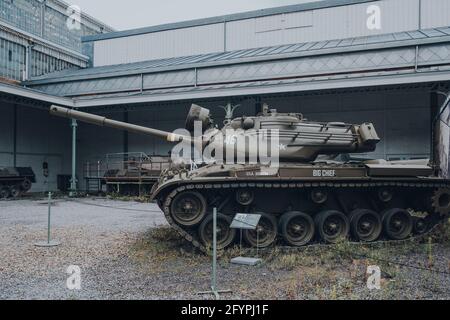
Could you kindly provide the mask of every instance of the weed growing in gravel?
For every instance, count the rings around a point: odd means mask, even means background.
[[[110,200],[113,200],[127,202],[135,202],[146,203],[150,203],[150,196],[146,195],[136,196],[127,196],[116,193],[109,193],[106,198]]]
[[[450,219],[445,222],[442,225],[438,226],[435,232],[431,235],[432,241],[434,243],[444,244],[445,245],[450,246]]]
[[[341,242],[335,245],[327,246],[315,246],[294,251],[284,252],[278,249],[273,249],[265,253],[263,257],[269,269],[275,273],[288,272],[287,280],[280,282],[277,287],[285,293],[286,297],[290,299],[354,299],[360,297],[361,292],[365,292],[369,296],[385,299],[395,299],[403,289],[408,272],[396,264],[397,257],[406,256],[415,252],[424,250],[425,245],[419,245],[412,241],[400,245],[386,244],[381,246],[363,245],[355,245],[348,242]],[[382,289],[378,291],[369,291],[366,286],[367,277],[366,270],[369,265],[378,265],[382,271]],[[296,287],[299,291],[295,295]]]
[[[245,272],[260,273],[261,282],[249,284],[244,280],[235,286],[233,290],[244,292],[246,296],[254,298],[268,298],[279,297],[287,299],[356,299],[362,297],[380,299],[395,299],[409,295],[404,290],[411,286],[410,269],[399,266],[396,262],[404,262],[427,268],[434,263],[436,258],[435,245],[436,241],[444,241],[450,233],[450,227],[446,226],[443,232],[439,229],[431,237],[431,242],[413,240],[399,243],[355,244],[344,241],[328,246],[317,245],[298,249],[287,250],[277,247],[261,251],[259,254],[264,263]],[[139,238],[130,251],[138,264],[151,274],[169,272],[185,273],[194,272],[196,279],[201,278],[209,279],[210,257],[196,250],[174,230],[168,227],[161,227],[150,230]],[[231,273],[240,272],[244,267],[231,267],[230,259],[239,256],[256,256],[256,250],[236,246],[219,252],[219,267]],[[382,272],[381,290],[369,290],[366,285],[367,279],[367,267],[371,265],[379,266]],[[421,290],[441,291],[438,275],[420,273]],[[407,256],[422,256],[418,261],[408,262]],[[414,297],[427,294],[419,292]]]
[[[286,270],[292,270],[299,266],[300,262],[301,264],[300,255],[292,254],[286,254],[288,255],[284,255],[280,256],[277,262],[277,265],[280,269],[280,267]]]
[[[200,264],[206,261],[206,257],[193,249],[191,245],[173,229],[169,227],[153,228],[141,236],[135,243],[130,250],[131,256],[135,258],[139,265],[145,266],[150,273],[157,273],[165,271],[170,263],[170,270],[178,269],[182,271]]]

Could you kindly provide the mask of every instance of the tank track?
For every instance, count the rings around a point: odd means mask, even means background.
[[[170,226],[176,230],[179,234],[196,248],[205,253],[209,252],[207,248],[198,240],[197,228],[189,229],[180,227],[174,220],[171,215],[170,210],[172,202],[179,193],[186,191],[195,191],[213,189],[249,188],[266,189],[293,189],[316,188],[375,188],[379,187],[402,188],[417,188],[433,190],[437,190],[441,188],[450,189],[450,183],[440,181],[439,183],[426,181],[404,182],[309,182],[280,182],[251,182],[239,183],[241,182],[229,183],[218,182],[212,183],[200,183],[188,184],[181,186],[175,188],[168,193],[166,197],[158,201]],[[375,245],[381,243],[402,243],[413,240],[417,240],[425,238],[439,226],[445,222],[444,215],[440,220],[431,225],[427,232],[419,235],[410,237],[404,240],[380,240],[364,244]],[[306,248],[323,244],[317,241],[298,248]],[[281,248],[295,248],[297,247],[281,246]],[[363,242],[352,242],[350,243],[357,244]]]

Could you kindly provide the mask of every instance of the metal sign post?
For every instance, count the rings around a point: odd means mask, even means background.
[[[59,241],[51,240],[51,212],[52,198],[52,194],[50,191],[48,194],[48,210],[47,237],[47,241],[46,241],[35,243],[35,246],[40,247],[52,247],[59,246],[61,243]]]
[[[261,218],[261,214],[245,214],[237,213],[230,227],[236,229],[240,229],[240,252],[242,256],[242,237],[243,230],[256,230],[258,225]],[[233,258],[230,263],[242,265],[255,266],[263,261],[259,258],[259,249],[258,251],[259,243],[259,235],[257,231],[257,258],[242,257],[244,256]]]
[[[230,290],[218,290],[217,287],[217,208],[213,208],[213,249],[212,266],[211,287],[211,291],[201,292],[197,293],[200,295],[209,294],[213,294],[217,300],[220,299],[220,294],[227,293],[232,293],[232,291]]]

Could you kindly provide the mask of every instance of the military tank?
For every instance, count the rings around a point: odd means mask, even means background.
[[[32,168],[26,167],[0,167],[0,199],[3,200],[10,198],[18,198],[24,193],[28,192],[31,188],[32,184],[36,182],[36,178]]]
[[[163,170],[170,167],[170,157],[166,156],[156,156],[137,158],[131,156],[125,161],[115,162],[107,160],[107,165],[108,169],[103,176],[102,183],[106,184],[107,192],[110,193],[117,193],[132,196],[137,196],[149,194],[153,186],[158,180]],[[124,157],[121,153],[120,156]]]
[[[209,110],[193,105],[187,119],[185,132],[174,133],[123,123],[103,117],[56,106],[50,107],[51,114],[97,125],[160,137],[174,143],[193,145],[202,151],[214,149],[209,158],[198,161],[185,161],[164,171],[152,191],[152,197],[160,207],[170,225],[195,246],[206,251],[212,240],[213,207],[218,209],[218,247],[225,248],[237,241],[237,232],[229,227],[236,213],[256,213],[262,215],[257,230],[243,230],[242,237],[249,246],[266,248],[277,243],[298,247],[316,242],[335,243],[349,236],[353,241],[370,242],[381,240],[403,240],[418,235],[422,235],[448,217],[450,210],[450,184],[448,180],[439,177],[435,166],[428,159],[409,161],[365,160],[339,159],[340,155],[360,154],[375,151],[380,139],[372,122],[359,125],[334,122],[316,122],[307,120],[300,113],[280,113],[265,105],[261,113],[253,117],[242,117],[227,121],[220,130],[214,123]],[[258,149],[271,149],[272,161],[262,162]]]

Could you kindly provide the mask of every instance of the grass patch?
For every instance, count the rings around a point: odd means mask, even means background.
[[[433,243],[437,243],[446,245],[450,245],[450,220],[449,218],[446,222],[438,226],[436,230],[430,235]]]
[[[167,227],[158,227],[150,230],[140,236],[130,249],[130,254],[140,266],[150,273],[158,273],[168,271],[168,266],[170,266],[170,271],[182,271],[189,267],[190,268],[197,266],[206,261],[207,257],[193,248],[190,243],[178,234],[173,228]]]
[[[275,298],[294,299],[336,300],[341,299],[396,299],[410,296],[404,290],[409,287],[412,280],[408,278],[408,267],[400,266],[395,262],[403,262],[421,267],[432,267],[441,243],[449,244],[450,234],[450,224],[447,223],[423,239],[406,241],[400,243],[384,242],[372,244],[353,244],[345,240],[334,245],[317,245],[296,249],[286,249],[277,247],[258,252],[264,263],[255,268],[235,267],[230,264],[231,257],[243,256],[256,257],[256,249],[234,247],[219,252],[219,267],[227,272],[229,277],[237,284],[232,289],[247,298],[271,299]],[[209,279],[211,257],[193,248],[191,244],[170,227],[161,227],[150,230],[137,239],[131,249],[131,255],[144,271],[151,274],[164,273],[162,274],[179,273],[189,279]],[[367,267],[371,265],[379,266],[382,271],[382,279],[381,290],[370,291],[367,287]],[[424,279],[429,289],[441,290],[438,275],[429,273]],[[416,296],[425,295],[427,291],[415,293]],[[250,279],[262,279],[256,281]]]

